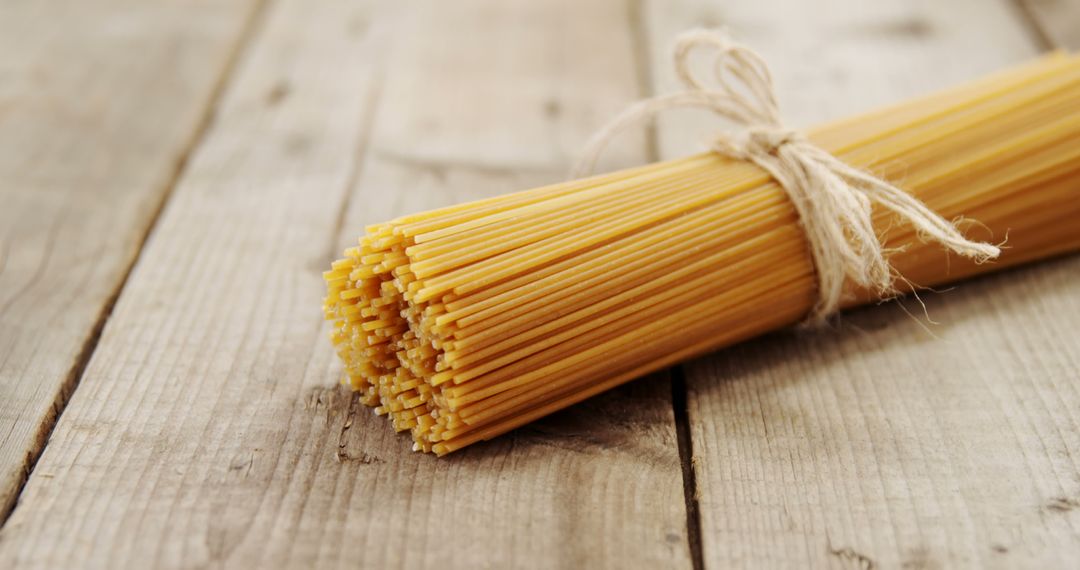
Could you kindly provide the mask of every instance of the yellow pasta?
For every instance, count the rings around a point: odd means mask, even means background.
[[[709,153],[420,213],[375,225],[326,272],[325,314],[333,323],[332,339],[344,364],[344,381],[400,431],[411,431],[415,449],[442,455],[494,436],[657,369],[803,319],[816,301],[815,272],[797,216],[784,191],[758,167]],[[980,223],[961,225],[970,237],[997,242],[1009,238],[1000,260],[980,265],[948,255],[881,211],[874,219],[893,266],[911,285],[928,286],[1080,248],[1080,65],[1080,58],[1058,54],[945,92],[818,128],[809,139],[845,162],[895,182],[949,220],[962,216]],[[871,292],[852,290],[849,306],[874,299]]]

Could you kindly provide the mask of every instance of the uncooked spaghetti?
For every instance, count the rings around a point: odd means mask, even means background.
[[[816,273],[798,215],[783,189],[758,166],[708,153],[411,215],[373,226],[326,274],[325,317],[333,322],[332,339],[344,364],[345,382],[399,430],[412,432],[415,449],[442,455],[500,434],[620,384],[671,364],[804,319],[818,300]],[[905,285],[929,286],[1080,248],[1080,58],[1057,54],[952,90],[812,130],[809,139],[847,164],[895,182],[946,219],[965,218],[980,222],[961,226],[972,239],[1000,242],[1008,235],[1008,247],[997,262],[983,265],[952,257],[883,210],[875,212],[874,225]],[[879,293],[850,287],[846,306],[876,299]]]

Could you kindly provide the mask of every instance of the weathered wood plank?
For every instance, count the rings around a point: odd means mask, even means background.
[[[367,32],[369,9],[353,2],[313,3],[296,1],[277,4],[240,61],[205,140],[194,153],[125,287],[83,378],[8,523],[0,532],[0,567],[193,567],[226,558],[255,519],[273,525],[283,496],[266,496],[270,480],[295,481],[292,466],[318,449],[306,443],[285,449],[282,439],[291,433],[288,413],[302,396],[301,380],[309,364],[326,366],[327,360],[313,360],[311,350],[325,341],[317,313],[319,277],[354,163],[372,83],[370,63],[375,54]]]
[[[142,2],[99,0],[88,2],[0,2],[0,522],[6,517],[93,347],[93,342],[181,163],[201,129],[210,104],[254,12],[255,2]]]
[[[836,330],[809,335],[777,334],[697,360],[684,368],[706,567],[911,567],[1069,567],[1080,557],[1080,437],[1075,410],[1080,409],[1080,355],[1072,338],[1080,318],[1080,292],[1074,287],[1080,260],[1075,257],[965,283],[945,294],[924,296],[936,324],[927,331],[897,303],[847,314]],[[1031,57],[1036,51],[1030,32],[1009,4],[974,1],[925,3],[834,1],[825,2],[651,3],[646,20],[660,89],[669,89],[667,44],[677,31],[694,25],[723,24],[766,56],[777,78],[783,113],[802,126],[931,90]],[[678,117],[660,123],[661,148],[668,154],[687,150],[685,138],[709,131],[688,125],[706,120]],[[921,312],[911,301],[907,310]]]
[[[668,384],[661,379],[614,392],[513,434],[442,460],[409,452],[409,443],[335,385],[338,372],[320,317],[321,279],[330,251],[352,241],[363,223],[399,213],[559,179],[584,135],[639,94],[625,2],[433,2],[365,4],[284,0],[274,6],[225,97],[213,128],[186,170],[126,287],[81,383],[0,539],[0,567],[186,567],[216,565],[251,567],[460,567],[688,567],[683,493]],[[612,154],[624,162],[641,160],[643,143],[629,140]],[[338,211],[353,185],[348,214]]]

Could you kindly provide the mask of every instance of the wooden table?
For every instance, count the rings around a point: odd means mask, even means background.
[[[1080,47],[1080,4],[1077,0],[817,1],[506,0],[441,2],[326,0],[101,0],[36,2],[0,1],[0,532],[1,568],[405,567],[418,568],[848,568],[1079,567],[1080,548],[1080,258],[1073,256],[965,283],[925,298],[932,325],[910,301],[855,311],[825,334],[778,333],[636,382],[498,439],[442,460],[408,452],[408,443],[335,384],[339,373],[319,310],[322,269],[369,221],[559,180],[590,133],[631,101],[673,87],[667,46],[682,28],[722,24],[767,56],[777,77],[785,115],[803,126],[940,88],[1024,60],[1056,45]],[[687,153],[713,125],[707,116],[675,113],[649,133],[628,135],[608,155],[608,168]]]

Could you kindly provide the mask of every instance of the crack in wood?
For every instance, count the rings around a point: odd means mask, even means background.
[[[873,570],[876,566],[875,562],[868,556],[857,551],[850,547],[833,548],[830,543],[827,547],[829,554],[847,562],[853,563],[858,568],[862,570]]]

